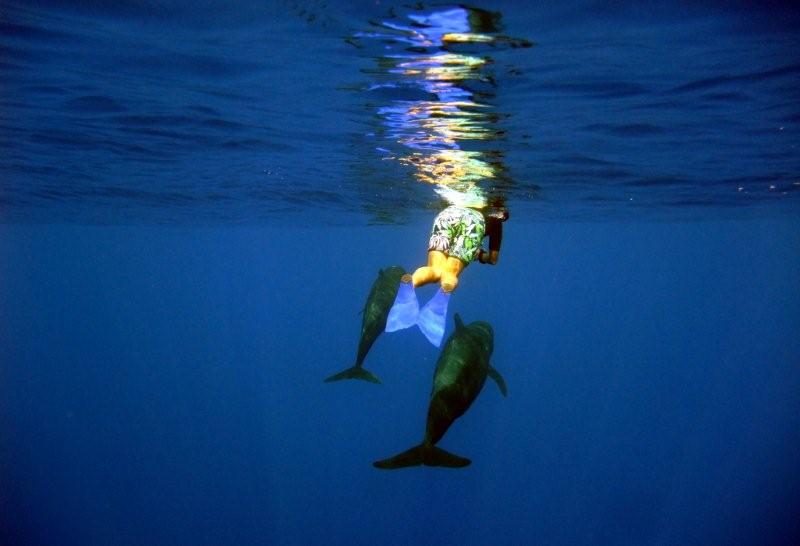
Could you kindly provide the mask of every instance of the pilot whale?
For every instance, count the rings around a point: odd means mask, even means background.
[[[487,322],[477,321],[465,326],[457,313],[455,317],[456,330],[448,339],[437,362],[428,412],[425,436],[421,444],[390,458],[374,462],[374,466],[381,469],[394,469],[417,465],[456,467],[463,467],[470,464],[470,460],[448,452],[435,446],[455,421],[466,412],[481,391],[487,377],[491,377],[497,384],[502,394],[507,395],[505,381],[489,362],[493,349],[493,329]]]
[[[359,379],[376,383],[381,382],[374,374],[363,368],[362,364],[373,344],[380,334],[384,332],[389,311],[393,304],[397,294],[401,277],[406,273],[401,266],[392,266],[386,269],[379,270],[378,275],[372,286],[363,311],[361,333],[355,365],[341,372],[326,378],[324,382],[331,382],[346,379]]]

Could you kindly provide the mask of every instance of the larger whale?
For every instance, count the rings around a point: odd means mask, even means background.
[[[457,313],[455,317],[456,330],[447,341],[437,362],[428,412],[425,436],[421,444],[393,457],[375,462],[374,466],[381,469],[394,469],[419,465],[453,467],[463,467],[470,464],[470,460],[448,452],[435,446],[455,421],[466,412],[481,391],[488,375],[496,382],[502,394],[507,395],[505,382],[498,372],[490,365],[490,358],[493,351],[494,334],[491,325],[482,321],[473,322],[465,326]]]
[[[378,275],[372,286],[363,311],[361,334],[355,364],[350,368],[326,378],[324,382],[331,382],[346,379],[359,379],[376,383],[381,381],[374,374],[363,368],[363,362],[376,339],[384,332],[389,311],[393,304],[399,288],[401,277],[406,273],[401,266],[392,266],[378,271]]]

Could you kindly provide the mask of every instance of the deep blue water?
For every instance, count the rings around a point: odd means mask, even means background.
[[[568,3],[557,7],[505,1],[467,8],[452,5],[381,2],[238,2],[4,2],[0,8],[0,544],[648,544],[661,545],[794,544],[800,535],[800,214],[799,10],[781,3]],[[507,399],[490,383],[439,444],[473,461],[467,469],[412,468],[386,473],[370,465],[421,441],[437,351],[415,329],[381,336],[364,362],[384,383],[321,381],[353,363],[365,297],[379,267],[422,265],[432,216],[449,201],[506,207],[510,212],[498,266],[471,265],[463,274],[449,310],[495,327],[494,364],[509,385]]]

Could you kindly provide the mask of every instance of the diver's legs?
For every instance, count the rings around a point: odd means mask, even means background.
[[[465,264],[460,258],[450,256],[452,257],[447,257],[440,278],[441,287],[443,292],[449,293],[455,290],[458,284],[458,275],[463,271]]]
[[[417,269],[412,275],[405,274],[402,278],[396,299],[387,319],[386,331],[390,332],[406,328],[416,323],[431,343],[438,347],[443,337],[447,310],[450,294],[458,286],[458,276],[465,267],[465,263],[459,258],[449,257],[441,251],[432,250],[428,251],[428,265]],[[414,288],[439,281],[441,287],[426,305],[420,311]]]
[[[427,266],[420,267],[413,273],[412,278],[414,287],[425,285],[439,281],[448,258],[443,252],[433,250],[428,251],[428,262]]]

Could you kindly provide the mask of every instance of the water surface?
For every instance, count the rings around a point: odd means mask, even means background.
[[[2,7],[1,201],[5,221],[150,222],[284,222],[313,214],[318,222],[343,224],[354,218],[393,223],[442,207],[442,195],[420,183],[421,161],[385,161],[419,121],[407,116],[411,104],[429,109],[424,118],[462,127],[454,148],[460,165],[472,160],[473,178],[482,178],[490,199],[501,196],[520,218],[702,218],[714,213],[737,217],[796,211],[800,169],[798,157],[797,12],[784,7],[647,7],[624,3],[613,9],[578,3],[548,10],[511,2],[492,5],[489,10],[361,2],[336,4],[275,2],[260,6],[224,3],[128,3],[108,6],[48,1],[35,6],[10,1]],[[442,40],[448,34],[478,38]]]

